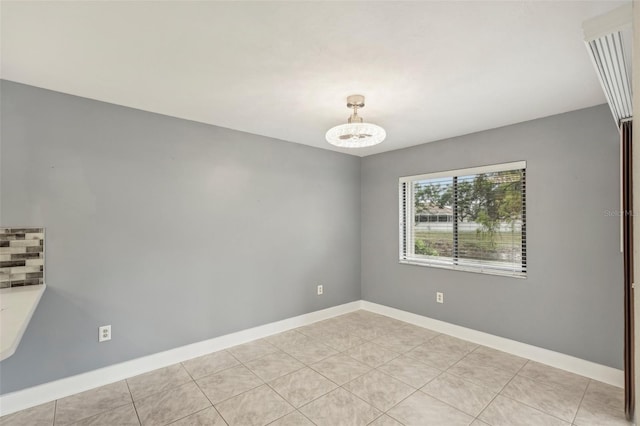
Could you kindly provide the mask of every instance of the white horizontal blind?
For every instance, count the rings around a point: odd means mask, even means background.
[[[400,262],[522,277],[526,276],[526,162],[513,163],[400,178]]]

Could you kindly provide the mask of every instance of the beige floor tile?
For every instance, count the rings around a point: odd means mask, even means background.
[[[381,412],[344,389],[339,388],[326,395],[302,407],[300,411],[314,423],[318,426],[363,426],[368,424],[382,414]]]
[[[250,342],[227,349],[230,353],[240,361],[244,363],[261,357],[274,352],[278,351],[278,348],[264,339],[254,341]]]
[[[192,378],[181,364],[176,364],[168,367],[159,369],[127,379],[128,386],[135,401],[148,396],[152,394],[167,390],[184,384],[192,381]]]
[[[314,339],[308,341],[304,341],[298,344],[283,346],[282,350],[303,363],[308,365],[319,361],[333,355],[337,354],[338,352]]]
[[[184,367],[193,378],[196,379],[203,377],[207,375],[216,373],[223,370],[234,366],[239,365],[239,361],[228,352],[223,350],[186,361],[182,363]]]
[[[517,376],[502,390],[502,395],[513,399],[538,409],[553,416],[569,422],[572,422],[576,414],[578,407],[583,396],[583,392],[560,387],[553,387],[543,383],[521,376]]]
[[[139,426],[140,424],[134,405],[132,403],[97,415],[80,421],[81,422],[74,423],[74,426],[112,426],[116,425],[121,426]]]
[[[443,373],[423,387],[421,390],[429,395],[454,407],[474,417],[478,416],[483,409],[493,400],[496,394],[487,388],[452,375],[451,374]]]
[[[381,316],[373,323],[392,332],[395,332],[405,327],[408,323],[386,316]]]
[[[54,422],[55,401],[43,404],[8,415],[0,417],[0,426],[52,426]]]
[[[269,426],[314,426],[312,422],[299,412],[295,411],[279,419],[274,422],[269,424]]]
[[[260,339],[227,349],[235,357],[242,362],[250,361],[264,356],[273,352],[277,352],[278,348],[264,339]]]
[[[347,314],[338,316],[326,321],[339,328],[339,329],[343,330],[350,325],[367,324],[373,324],[375,320],[381,316],[373,313],[361,310]]]
[[[374,339],[372,342],[392,351],[399,353],[404,353],[409,351],[424,343],[428,339],[420,337],[415,337],[410,335],[406,335],[398,333],[390,334]]]
[[[589,382],[588,378],[549,366],[539,363],[530,360],[519,372],[518,374],[550,385],[568,387],[575,390],[584,392]]]
[[[417,389],[423,386],[436,377],[442,372],[435,368],[407,356],[402,355],[378,367],[379,370],[391,376],[404,382]]]
[[[294,329],[298,332],[312,338],[319,338],[325,335],[335,332],[340,332],[344,331],[343,327],[336,323],[334,318],[333,320],[327,320],[318,322],[305,326]]]
[[[227,426],[227,424],[222,418],[214,407],[210,407],[203,410],[190,415],[179,420],[175,422],[171,423],[171,426]]]
[[[577,426],[588,426],[609,425],[614,426],[631,425],[625,420],[624,401],[624,390],[616,387],[592,380],[590,381],[574,422]]]
[[[499,367],[486,364],[476,358],[466,357],[448,369],[447,372],[488,388],[496,393],[500,392],[505,385],[514,377],[515,372],[503,369]]]
[[[341,325],[341,327],[350,333],[358,336],[366,340],[370,340],[381,336],[388,333],[394,329],[395,324],[395,320],[379,315],[374,314],[368,315],[361,315],[355,314],[353,315],[345,316]]]
[[[477,419],[472,422],[470,426],[491,426],[486,423],[480,420]]]
[[[73,423],[83,419],[97,415],[130,403],[132,402],[131,396],[129,390],[125,381],[120,381],[115,383],[97,388],[61,399],[57,401],[56,408],[55,424],[60,425]]]
[[[275,346],[279,348],[299,344],[310,341],[311,338],[295,330],[291,330],[289,331],[273,335],[266,338],[264,340]]]
[[[478,418],[483,421],[492,426],[569,426],[570,424],[534,408],[511,399],[501,396],[497,396],[494,400],[481,414]]]
[[[311,365],[311,368],[323,375],[338,385],[342,385],[366,373],[372,368],[344,354],[340,354],[325,359],[317,363]]]
[[[364,322],[362,323],[352,324],[348,324],[346,329],[348,333],[352,334],[365,340],[372,340],[389,334],[391,332],[384,328],[377,327],[373,324]]]
[[[382,415],[372,422],[369,426],[403,426],[401,423],[394,419],[386,415]]]
[[[404,324],[398,322],[394,322],[384,323],[384,322],[380,325],[373,325],[381,330],[377,335],[372,339],[375,339],[387,335],[391,335],[400,333],[404,329]]]
[[[369,342],[363,344],[350,349],[345,353],[358,361],[375,368],[399,356],[399,353],[384,348],[379,345]]]
[[[209,401],[194,382],[189,383],[158,393],[149,396],[135,402],[136,409],[142,426],[166,424],[170,423],[202,410],[211,406]]]
[[[348,322],[365,324],[373,322],[386,317],[369,311],[363,310],[359,310],[350,313],[339,316],[335,318],[338,321],[348,321]]]
[[[414,388],[388,375],[376,370],[372,371],[350,382],[343,387],[381,411],[386,411],[414,392]]]
[[[343,331],[337,331],[335,332],[330,332],[326,334],[322,334],[315,338],[318,340],[318,341],[340,352],[345,351],[351,348],[359,345],[365,342],[365,340],[359,337]]]
[[[300,369],[304,367],[304,365],[292,357],[282,352],[275,352],[246,363],[246,367],[263,380],[268,381]]]
[[[221,372],[198,379],[196,382],[200,388],[214,405],[220,402],[244,392],[262,385],[263,381],[244,366],[238,366],[225,370]]]
[[[244,393],[227,400],[215,406],[227,423],[231,426],[239,425],[244,426],[262,426],[282,417],[295,409],[274,391],[266,385],[264,385]]]
[[[438,335],[408,352],[407,356],[411,357],[440,369],[445,370],[460,360],[475,348],[477,345],[463,340],[444,335]]]
[[[397,333],[406,336],[413,336],[417,338],[421,338],[425,340],[429,340],[441,334],[430,329],[407,323],[403,323],[403,325]]]
[[[444,348],[460,352],[464,352],[469,353],[475,350],[479,345],[469,341],[443,334],[441,334],[428,341],[433,343],[435,347]]]
[[[420,391],[416,392],[387,412],[388,415],[399,421],[406,426],[429,426],[427,425],[468,426],[474,419],[474,418]]]
[[[481,363],[500,368],[507,372],[515,374],[527,363],[527,359],[523,358],[500,351],[484,346],[479,346],[466,357],[468,358]]]
[[[309,368],[305,368],[273,380],[269,384],[274,390],[295,407],[299,407],[335,389],[337,385],[320,374]]]

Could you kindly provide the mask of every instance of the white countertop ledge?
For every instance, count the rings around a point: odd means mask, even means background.
[[[46,287],[45,284],[19,287],[0,289],[0,362],[14,354],[26,329]]]

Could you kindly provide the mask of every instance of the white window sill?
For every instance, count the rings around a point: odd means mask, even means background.
[[[489,275],[493,275],[521,279],[527,279],[526,273],[515,272],[510,270],[489,269],[485,269],[461,265],[441,264],[433,262],[423,262],[412,260],[399,260],[400,264],[419,266],[424,267],[429,267],[459,271]]]

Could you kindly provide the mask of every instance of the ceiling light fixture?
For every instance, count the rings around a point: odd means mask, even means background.
[[[328,130],[326,134],[326,140],[333,145],[340,147],[351,148],[358,148],[372,146],[382,142],[386,136],[386,132],[382,127],[369,123],[364,123],[362,117],[358,116],[358,109],[365,107],[365,98],[361,95],[352,95],[347,98],[347,107],[353,109],[353,113],[348,119],[348,123],[336,126]]]

